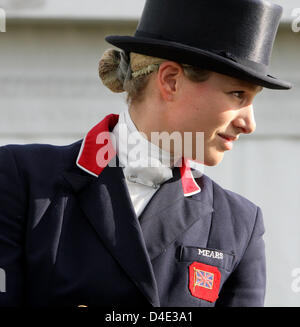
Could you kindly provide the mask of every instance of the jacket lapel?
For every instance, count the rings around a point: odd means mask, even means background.
[[[98,178],[73,172],[68,172],[64,173],[64,177],[72,187],[77,194],[78,201],[87,218],[106,247],[128,275],[146,297],[153,306],[160,306],[157,286],[152,266],[143,237],[142,231],[133,207],[128,191],[124,175],[121,167],[110,167],[107,165]]]
[[[202,191],[189,197],[184,196],[181,177],[178,167],[173,170],[173,178],[164,183],[148,204],[140,217],[140,222],[148,252],[151,260],[154,259],[165,251],[167,247],[177,239],[197,221],[201,224],[201,235],[198,235],[199,242],[199,246],[206,247],[208,240],[211,223],[211,219],[213,211],[213,192],[211,179],[204,175],[196,180]]]

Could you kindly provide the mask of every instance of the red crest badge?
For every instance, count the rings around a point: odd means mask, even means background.
[[[193,296],[210,302],[214,302],[217,300],[219,291],[221,278],[221,274],[217,267],[208,265],[201,263],[197,262],[193,262],[189,267],[189,290]]]

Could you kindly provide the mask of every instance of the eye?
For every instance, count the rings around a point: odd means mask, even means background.
[[[244,93],[244,91],[234,91],[230,93],[232,94],[236,97],[241,100],[243,100],[245,96]]]

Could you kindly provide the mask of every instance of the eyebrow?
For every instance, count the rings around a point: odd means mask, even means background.
[[[252,91],[255,91],[257,88],[258,87],[258,89],[257,93],[261,92],[263,89],[263,87],[261,86],[255,86],[256,85],[250,86],[242,84],[231,83],[233,87],[242,87]]]

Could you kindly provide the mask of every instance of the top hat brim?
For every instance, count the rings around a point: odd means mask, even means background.
[[[292,84],[286,81],[281,80],[268,74],[264,74],[231,59],[207,50],[197,48],[176,42],[145,37],[110,35],[105,38],[107,42],[127,52],[134,52],[151,56],[179,62],[179,63],[192,65],[247,81],[260,86],[271,89],[286,90],[292,88]]]

